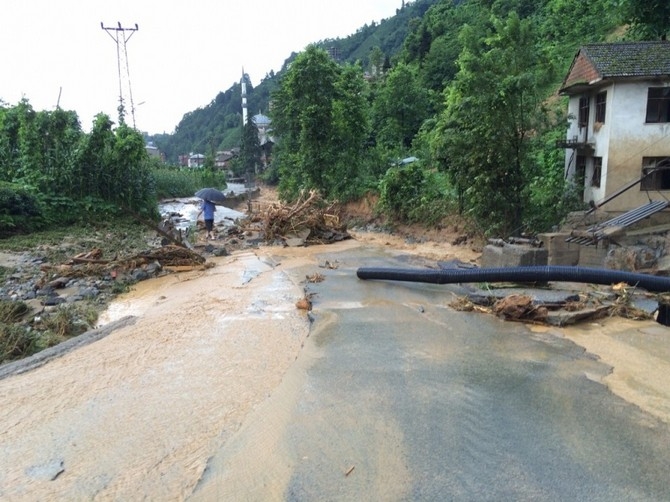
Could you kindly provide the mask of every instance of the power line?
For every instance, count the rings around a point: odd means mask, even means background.
[[[124,122],[125,111],[124,94],[124,87],[127,87],[127,91],[130,102],[130,110],[133,124],[133,128],[136,128],[135,119],[135,108],[133,100],[127,49],[127,43],[134,33],[139,30],[137,22],[133,28],[124,28],[119,21],[116,27],[107,27],[101,22],[101,28],[106,31],[115,42],[117,49],[117,65],[119,85],[119,105],[118,109],[120,122]]]

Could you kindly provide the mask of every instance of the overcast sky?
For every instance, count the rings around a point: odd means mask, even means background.
[[[172,133],[184,114],[209,104],[220,91],[225,91],[241,78],[242,66],[256,87],[270,70],[277,72],[292,52],[300,52],[310,43],[331,38],[345,38],[364,25],[392,17],[401,5],[401,0],[55,0],[1,0],[0,5],[0,100],[12,106],[25,97],[36,110],[53,110],[58,103],[62,109],[77,111],[84,131],[89,131],[95,114],[105,112],[116,122],[120,91],[115,38],[126,40],[132,96],[135,107],[135,124],[138,129],[152,133]],[[140,27],[136,32],[106,32],[101,26],[108,27]],[[132,125],[129,93],[124,91],[128,123]]]

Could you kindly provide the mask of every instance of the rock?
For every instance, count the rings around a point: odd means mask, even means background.
[[[63,288],[67,285],[70,280],[69,278],[61,276],[62,277],[56,277],[58,278],[52,280],[48,283],[48,287],[55,289],[59,289]]]
[[[45,306],[54,306],[62,304],[66,302],[66,299],[62,297],[58,296],[48,296],[42,301]]]
[[[136,281],[140,281],[145,280],[149,278],[149,275],[146,270],[139,268],[134,270],[133,270],[131,274],[132,279]]]
[[[312,304],[310,300],[305,297],[297,301],[296,304],[296,308],[309,311],[312,309]]]

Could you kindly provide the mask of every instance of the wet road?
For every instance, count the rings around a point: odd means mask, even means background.
[[[520,323],[507,323],[487,315],[457,312],[447,307],[458,287],[357,280],[354,272],[358,266],[399,266],[418,265],[360,250],[321,255],[320,263],[338,264],[336,269],[322,269],[326,281],[312,285],[315,325],[303,352],[274,393],[247,419],[240,430],[211,460],[191,500],[562,500],[668,500],[670,496],[670,427],[611,393],[599,380],[612,370],[572,342],[551,334],[534,333]]]
[[[613,394],[603,382],[613,369],[556,332],[540,332],[519,323],[503,322],[490,315],[458,312],[449,307],[460,287],[358,280],[355,271],[360,266],[427,266],[428,262],[379,247],[348,241],[328,246],[308,248],[265,248],[214,259],[216,267],[143,282],[108,311],[109,321],[135,315],[135,322],[32,370],[0,378],[0,500],[202,500],[209,501],[414,500],[653,501],[670,499],[670,423]],[[643,353],[653,351],[660,369],[670,357],[668,338],[653,330],[654,343],[640,335],[637,356],[644,365]],[[312,320],[294,307],[305,286],[313,301]],[[670,404],[631,379],[642,397],[655,399],[660,411]],[[323,275],[325,280],[304,285],[306,276]]]

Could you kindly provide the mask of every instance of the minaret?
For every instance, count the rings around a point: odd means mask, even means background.
[[[241,90],[242,104],[243,126],[245,128],[247,121],[247,106],[246,85],[246,81],[243,66],[242,68]]]

